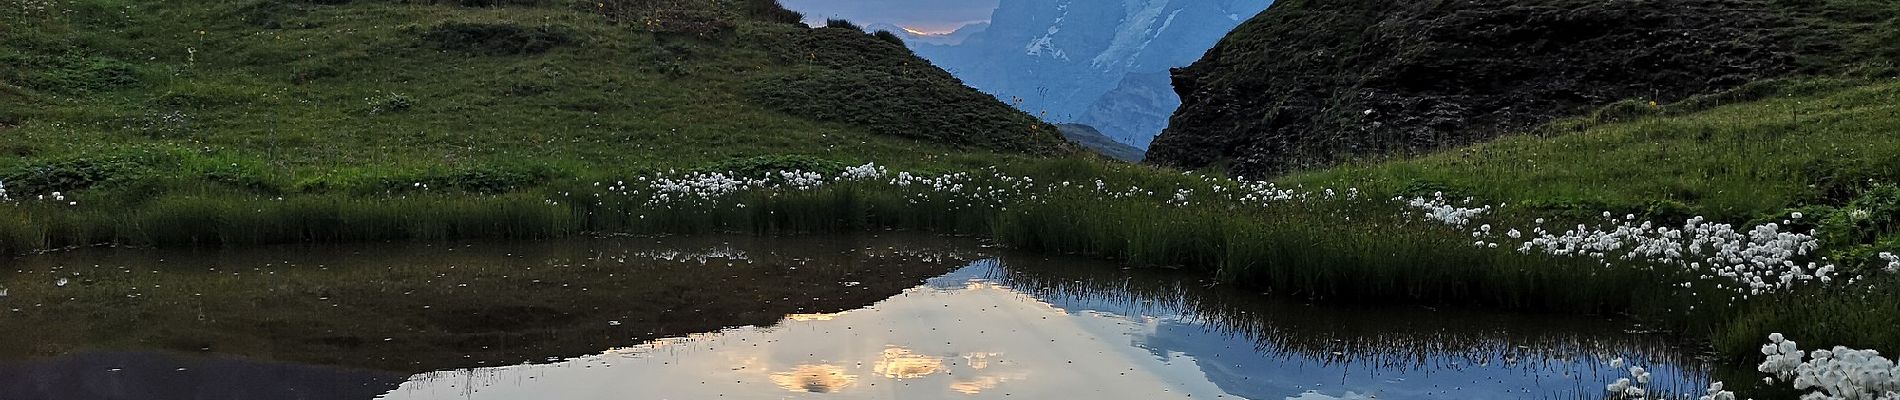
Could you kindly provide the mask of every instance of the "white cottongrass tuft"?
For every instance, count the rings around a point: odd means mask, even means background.
[[[1725,390],[1723,382],[1718,381],[1710,384],[1707,390],[1707,395],[1698,397],[1698,400],[1737,400],[1736,394],[1730,391]]]
[[[1785,338],[1779,332],[1769,335],[1769,343],[1763,345],[1761,350],[1765,357],[1758,370],[1775,376],[1764,381],[1772,384],[1776,379],[1793,384],[1796,389],[1807,392],[1801,399],[1808,400],[1900,400],[1900,369],[1893,361],[1883,357],[1877,351],[1853,349],[1838,345],[1830,350],[1816,350],[1811,353],[1800,350],[1796,342]]]
[[[1601,212],[1602,218],[1565,228],[1541,218],[1532,227],[1510,226],[1492,215],[1506,204],[1482,204],[1470,198],[1455,199],[1440,191],[1427,196],[1390,198],[1388,203],[1400,206],[1406,216],[1459,229],[1474,247],[1508,249],[1525,254],[1594,259],[1607,268],[1642,268],[1671,267],[1696,272],[1694,281],[1668,283],[1682,287],[1710,286],[1749,296],[1791,289],[1805,283],[1824,283],[1860,277],[1841,277],[1841,268],[1825,262],[1817,252],[1821,242],[1811,233],[1786,231],[1786,224],[1769,223],[1745,227],[1693,218],[1679,226],[1637,220],[1637,215]],[[1283,187],[1271,182],[1223,179],[1193,174],[1204,186],[1175,185],[1159,187],[1121,186],[1097,179],[1091,182],[1038,182],[1032,177],[1011,176],[994,167],[978,171],[931,175],[886,169],[873,163],[848,168],[834,176],[810,171],[773,171],[750,177],[731,172],[676,172],[594,185],[606,192],[594,194],[595,199],[548,199],[549,205],[564,201],[603,201],[605,196],[615,195],[644,200],[646,206],[660,208],[745,207],[736,194],[755,193],[771,196],[819,189],[838,184],[887,185],[902,191],[909,204],[932,203],[952,209],[1003,209],[1020,204],[1046,204],[1056,194],[1092,196],[1104,200],[1145,198],[1173,208],[1224,201],[1247,207],[1271,207],[1278,204],[1332,201],[1368,201],[1358,189]],[[1900,273],[1900,257],[1885,254],[1885,269]]]
[[[1631,366],[1628,370],[1631,376],[1627,378],[1620,378],[1614,382],[1605,386],[1610,398],[1615,399],[1644,399],[1648,394],[1646,387],[1651,381],[1651,374],[1641,367]],[[1617,369],[1623,359],[1619,358],[1612,361],[1612,367]]]

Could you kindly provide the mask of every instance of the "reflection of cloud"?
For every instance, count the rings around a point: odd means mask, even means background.
[[[885,349],[880,358],[874,365],[874,372],[889,378],[900,379],[918,378],[933,374],[943,369],[943,363],[941,358],[917,354],[906,348],[892,346]]]
[[[830,321],[847,313],[845,312],[837,312],[839,313],[821,314],[789,314],[785,316],[785,320],[798,321]]]
[[[985,390],[992,389],[1002,382],[1002,379],[990,376],[986,376],[970,380],[958,380],[952,383],[950,387],[951,390],[962,394],[973,395],[979,394]]]
[[[1367,400],[1376,399],[1376,396],[1365,395],[1349,391],[1337,396],[1323,394],[1317,391],[1310,390],[1300,394],[1285,398],[1288,400]]]
[[[855,383],[857,376],[848,374],[844,368],[838,366],[826,364],[817,365],[808,364],[795,367],[790,371],[773,373],[769,379],[782,388],[794,392],[829,393],[836,392],[848,387]]]
[[[950,386],[950,390],[967,395],[975,395],[994,388],[1003,383],[1023,380],[1027,378],[1029,374],[1022,372],[997,375],[986,375],[973,378],[956,379]]]
[[[972,353],[966,353],[962,355],[969,367],[976,370],[981,370],[987,368],[990,363],[990,358],[1000,355],[1000,353],[990,352],[976,352]]]

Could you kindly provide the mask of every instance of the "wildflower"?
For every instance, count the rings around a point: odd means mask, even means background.
[[[1838,345],[1830,350],[1816,350],[1810,353],[1800,351],[1794,341],[1787,340],[1778,333],[1769,335],[1770,343],[1763,346],[1762,351],[1766,357],[1757,370],[1776,375],[1763,381],[1773,385],[1776,378],[1789,382],[1797,389],[1810,392],[1804,398],[1843,399],[1887,399],[1900,390],[1900,369],[1893,361],[1882,357],[1877,351],[1853,349]],[[1712,388],[1711,395],[1715,394],[1717,388]]]
[[[1698,400],[1736,400],[1736,396],[1733,392],[1724,390],[1724,386],[1723,382],[1718,381],[1710,384],[1707,390],[1708,395],[1699,397]]]

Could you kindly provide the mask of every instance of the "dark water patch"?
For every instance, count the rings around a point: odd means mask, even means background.
[[[93,352],[46,360],[0,361],[0,398],[15,400],[197,399],[202,400],[273,399],[360,399],[373,397],[394,387],[405,379],[402,374],[330,367],[249,361],[234,359],[147,352]]]
[[[974,259],[975,244],[951,241],[863,237],[783,240],[743,238],[633,239],[439,245],[296,246],[220,252],[190,252],[123,250],[86,251],[16,259],[0,276],[0,285],[11,292],[0,303],[0,326],[35,326],[0,338],[0,359],[52,357],[102,349],[149,349],[227,354],[263,360],[334,365],[404,373],[516,363],[593,353],[607,348],[735,326],[771,324],[788,313],[847,311],[883,299]]]

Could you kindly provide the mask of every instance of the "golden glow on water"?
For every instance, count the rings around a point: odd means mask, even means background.
[[[950,386],[950,391],[966,395],[977,395],[996,388],[1007,382],[1026,380],[1029,374],[1022,372],[1015,373],[977,376],[972,378],[957,379]]]
[[[851,386],[857,382],[858,376],[849,373],[844,367],[828,364],[806,364],[797,366],[788,371],[773,373],[769,379],[780,387],[792,392],[829,393],[838,392]]]
[[[802,322],[815,321],[830,321],[847,313],[845,312],[837,312],[839,313],[819,314],[792,314],[788,315],[784,318],[785,320]]]
[[[876,362],[874,370],[877,374],[894,379],[911,379],[924,377],[938,372],[943,369],[943,362],[942,358],[917,354],[910,349],[894,346],[890,346],[883,350],[881,357]]]

